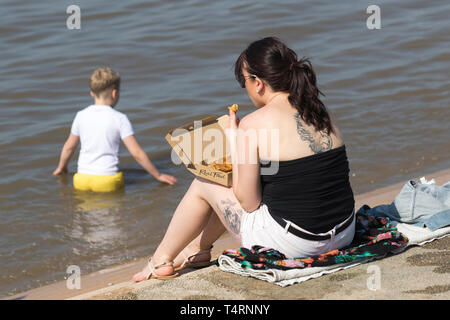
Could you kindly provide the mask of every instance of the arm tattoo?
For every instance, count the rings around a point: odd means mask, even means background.
[[[309,146],[315,155],[316,154],[330,150],[331,150],[332,146],[332,140],[330,136],[324,131],[320,131],[320,137],[317,137],[317,134],[314,136],[312,132],[305,127],[302,123],[300,114],[296,112],[295,118],[297,126],[297,131],[300,136],[301,140],[309,142]]]
[[[240,227],[241,217],[243,213],[243,209],[237,208],[236,209],[237,203],[230,200],[231,199],[225,199],[227,200],[223,200],[219,201],[221,202],[222,210],[220,207],[218,203],[216,205],[219,211],[223,214],[225,222],[226,222],[229,228],[227,228],[235,234],[239,235],[240,233]]]

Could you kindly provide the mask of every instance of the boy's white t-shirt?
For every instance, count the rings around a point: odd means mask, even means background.
[[[111,106],[101,105],[92,105],[82,110],[77,113],[73,122],[71,130],[72,134],[80,137],[81,147],[78,163],[78,172],[81,173],[99,175],[113,175],[119,172],[119,153],[121,142],[124,138],[134,134],[132,126],[126,115],[118,111],[114,110]]]

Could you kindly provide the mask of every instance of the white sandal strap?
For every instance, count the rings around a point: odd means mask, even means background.
[[[159,267],[166,266],[173,266],[173,261],[169,262],[163,262],[157,265],[154,265],[152,260],[151,257],[148,261],[148,266],[150,270],[149,274],[147,275],[147,279],[149,279],[153,273],[154,274],[156,275],[155,270],[159,268]]]
[[[173,266],[173,261],[169,261],[171,262],[164,262],[157,265],[155,265],[153,266],[154,270],[158,269],[159,267],[166,266]]]
[[[208,249],[202,250],[198,252],[188,256],[185,251],[186,248],[183,249],[182,252],[181,252],[184,257],[184,261],[183,262],[179,268],[184,268],[185,265],[190,262],[189,259],[198,255],[205,253],[210,253],[213,247],[211,244],[211,247]]]

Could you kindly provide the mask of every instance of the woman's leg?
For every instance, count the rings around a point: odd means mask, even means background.
[[[203,250],[210,249],[212,244],[226,231],[226,229],[216,214],[212,211],[210,218],[206,226],[200,234],[190,245],[194,250],[197,249],[197,251]]]
[[[180,253],[174,260],[174,267],[179,267],[184,263],[187,256],[196,255],[189,259],[190,262],[198,262],[209,261],[211,258],[211,254],[210,250],[213,244],[226,230],[216,213],[212,212],[208,221],[207,225],[204,227],[202,232],[184,249],[183,248],[184,253],[182,254]],[[202,253],[195,255],[201,251]]]
[[[240,220],[243,210],[233,193],[232,188],[228,188],[200,178],[195,178],[190,187],[178,206],[171,221],[164,237],[154,254],[152,260],[155,265],[165,262],[173,261],[178,254],[190,243],[195,243],[194,239],[198,238],[197,243],[204,248],[205,246],[209,247],[220,235],[217,221],[210,220],[212,214],[216,214],[223,226],[240,242]],[[158,275],[167,275],[173,273],[173,268],[172,266],[158,268]],[[135,281],[143,281],[148,271],[148,266],[143,271],[137,274],[133,277]],[[210,221],[212,224],[213,228],[208,228],[201,234]]]

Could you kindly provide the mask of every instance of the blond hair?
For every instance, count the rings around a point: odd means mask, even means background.
[[[120,88],[120,74],[112,70],[108,67],[102,67],[104,68],[99,68],[95,70],[92,74],[90,78],[90,83],[89,83],[91,91],[97,96],[102,95],[105,91],[109,90],[118,89]]]

